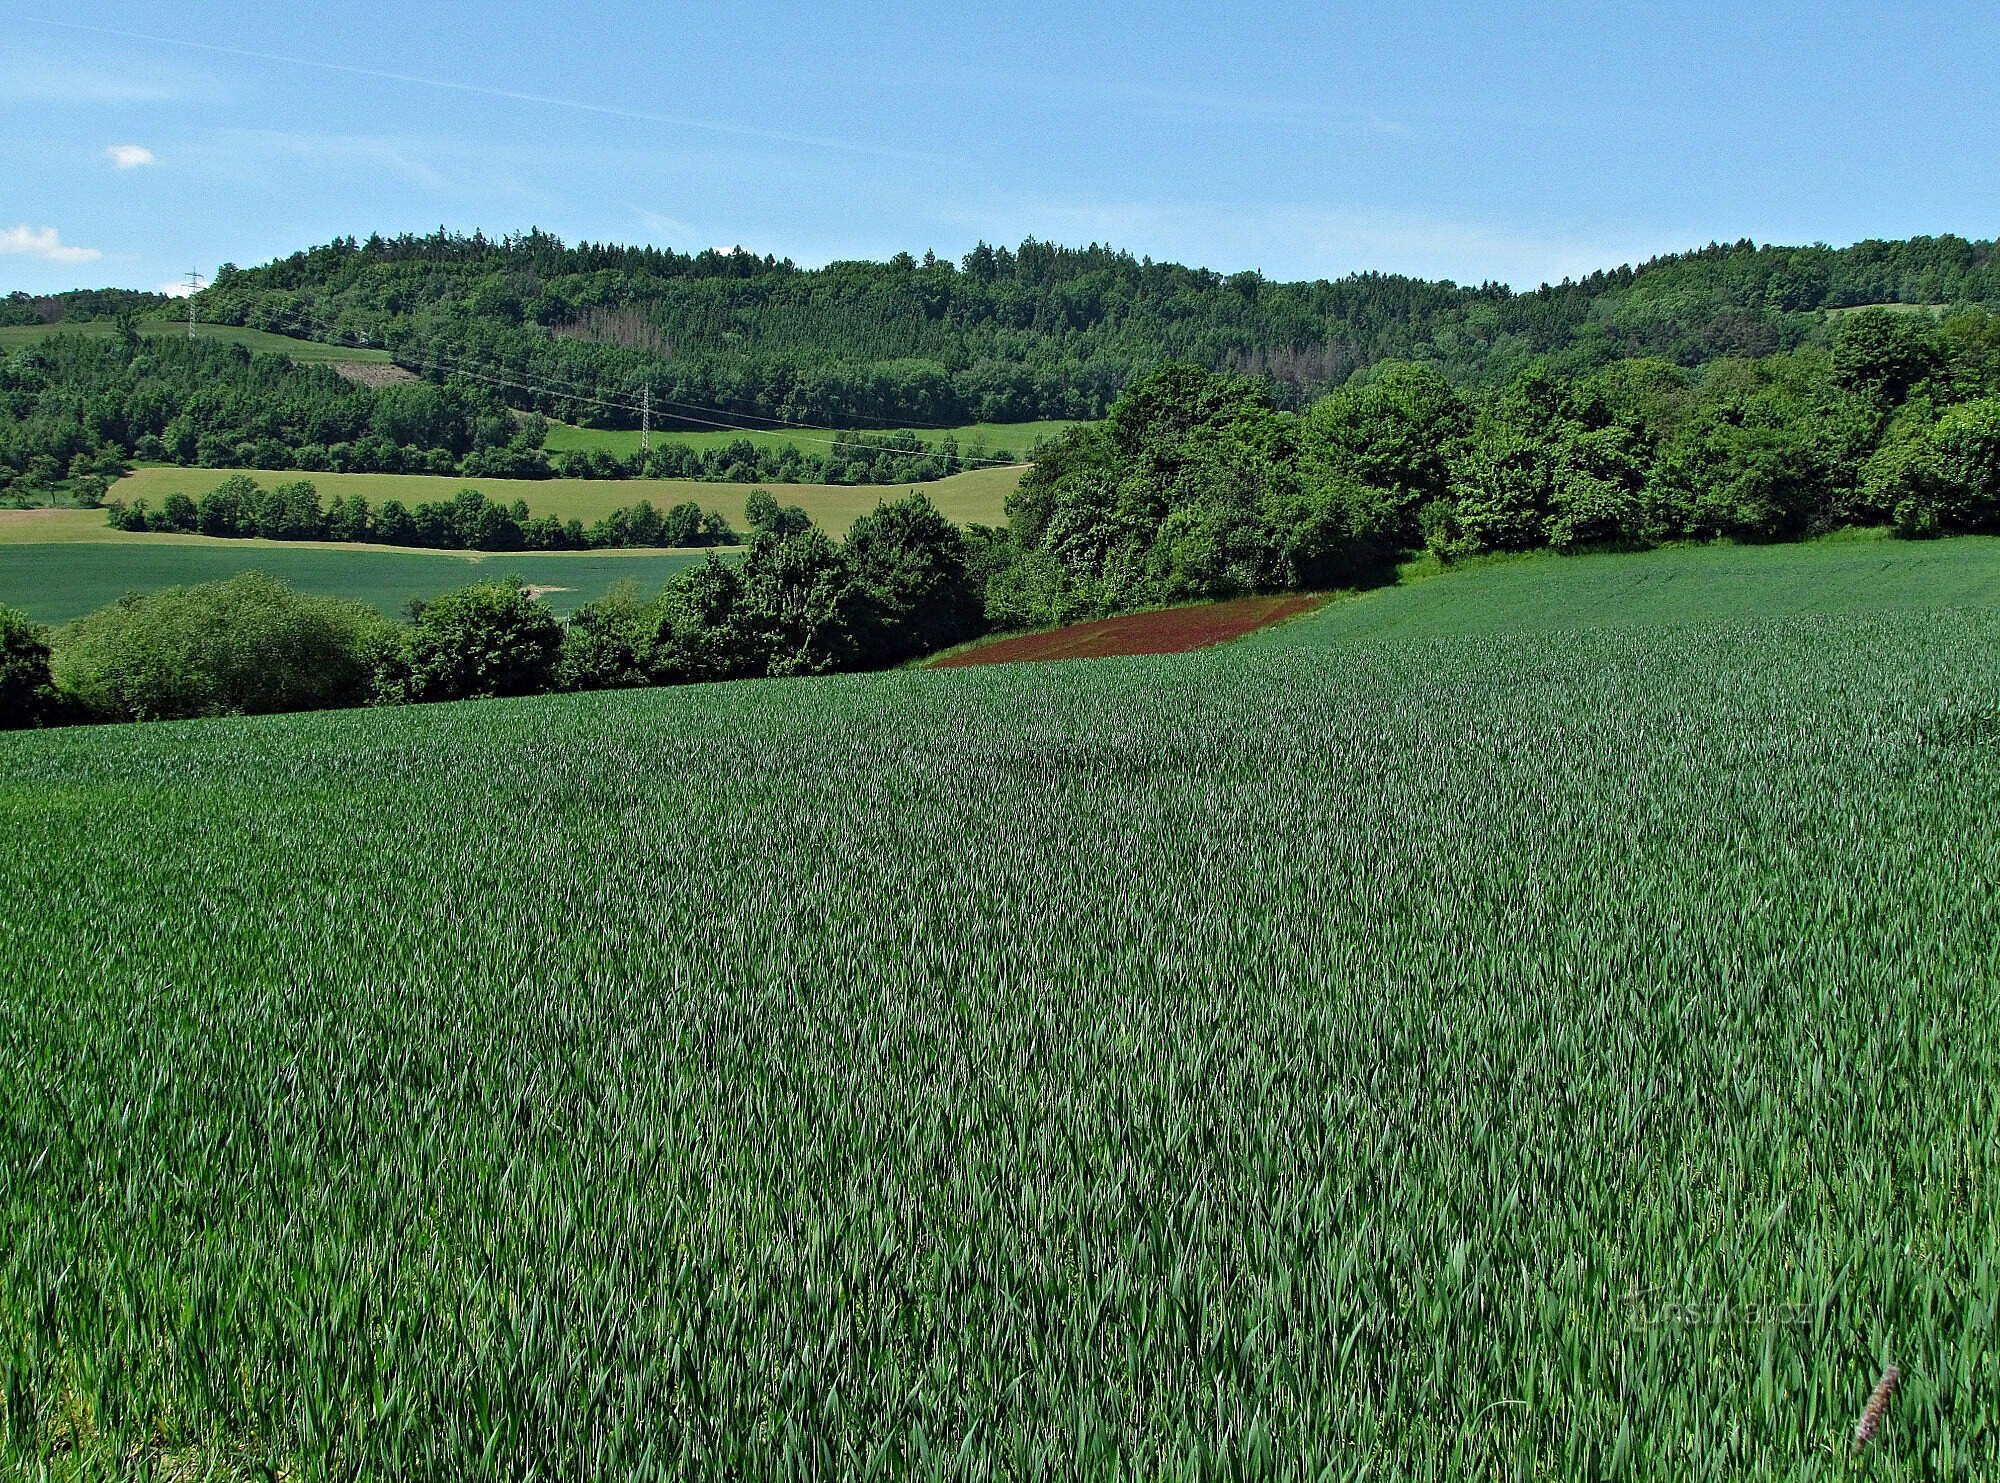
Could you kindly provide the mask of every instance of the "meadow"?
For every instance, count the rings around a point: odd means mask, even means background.
[[[154,1466],[174,1476],[616,1476],[1980,1479],[2000,1454],[2000,1075],[2000,623],[1992,541],[1793,549],[1772,613],[1746,614],[1740,570],[1624,583],[1581,562],[1512,563],[1336,604],[1250,640],[1194,654],[0,736],[0,1089],[0,1455],[57,1478]],[[1905,1375],[1879,1438],[1850,1461],[1853,1420],[1887,1362]]]
[[[265,572],[301,591],[352,598],[395,616],[412,597],[429,598],[489,575],[508,574],[545,589],[548,606],[562,614],[603,595],[620,582],[633,579],[649,592],[701,554],[659,551],[516,552],[493,554],[409,550],[376,546],[213,539],[196,536],[124,533],[108,530],[99,511],[51,509],[0,513],[0,605],[16,608],[38,622],[52,624],[77,618],[126,594],[231,577],[247,569]]]
[[[246,327],[198,323],[193,326],[194,337],[242,345],[255,353],[283,354],[300,363],[388,364],[392,358],[388,350],[341,346],[291,337]],[[0,326],[0,351],[17,349],[58,334],[100,338],[117,334],[117,324],[112,319],[19,326]],[[139,334],[151,336],[186,336],[190,328],[184,320],[146,320],[138,323]]]
[[[532,514],[592,522],[645,498],[661,509],[690,500],[742,527],[745,499],[754,485],[666,479],[494,479],[402,474],[344,474],[250,470],[263,485],[308,478],[328,500],[358,493],[375,505],[392,498],[408,504],[450,498],[462,488],[474,487],[503,504],[524,499]],[[767,484],[782,504],[802,506],[819,526],[835,536],[882,501],[898,498],[919,487],[944,515],[959,523],[1005,524],[1005,499],[1020,482],[1020,467],[997,467],[970,471],[915,486]],[[130,502],[141,498],[155,508],[171,492],[199,498],[233,471],[159,466],[137,469],[114,485],[109,497]]]
[[[1063,419],[1017,423],[973,423],[946,429],[912,429],[928,443],[936,444],[948,436],[956,440],[963,455],[974,458],[982,448],[989,455],[1002,448],[1018,459],[1026,459],[1038,441],[1056,436],[1077,424]],[[825,454],[838,433],[827,429],[785,429],[751,432],[715,429],[691,430],[668,428],[653,432],[654,443],[672,441],[706,451],[744,439],[763,447],[795,446],[806,453]],[[641,434],[638,430],[590,428],[563,423],[551,423],[544,445],[551,453],[603,449],[623,458],[641,451]]]

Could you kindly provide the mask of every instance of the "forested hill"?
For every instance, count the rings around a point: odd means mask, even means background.
[[[385,346],[416,370],[451,366],[492,378],[507,401],[567,418],[623,423],[629,414],[530,389],[558,386],[613,402],[630,402],[648,385],[661,422],[752,416],[851,427],[1100,416],[1122,387],[1165,360],[1270,374],[1294,406],[1384,360],[1430,361],[1461,386],[1506,383],[1537,355],[1555,356],[1554,371],[1582,373],[1622,357],[1657,356],[1685,365],[1822,343],[1838,310],[1873,303],[2000,306],[2000,255],[1995,243],[1942,236],[1832,248],[1718,245],[1523,293],[1373,273],[1293,284],[1156,262],[1098,246],[1074,249],[1029,240],[1016,249],[979,247],[958,262],[903,254],[885,263],[844,262],[813,270],[750,254],[564,243],[539,231],[497,240],[444,233],[335,242],[253,269],[224,268],[194,306],[200,318],[345,344]]]

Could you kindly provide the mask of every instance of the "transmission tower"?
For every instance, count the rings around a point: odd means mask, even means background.
[[[641,409],[642,421],[642,456],[650,453],[650,383],[642,389],[642,405]]]
[[[194,296],[203,286],[201,276],[197,270],[191,269],[184,280],[188,293],[188,334],[190,339],[195,337],[196,314],[194,300]]]

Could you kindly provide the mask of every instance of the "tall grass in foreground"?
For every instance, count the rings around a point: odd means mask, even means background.
[[[1255,651],[7,737],[0,754],[0,1467],[24,1476],[655,1477],[1965,1478],[1991,1477],[1999,1457],[2000,755],[1991,718],[2000,616],[1962,613]],[[1902,1383],[1863,1453],[1855,1423],[1889,1363]]]

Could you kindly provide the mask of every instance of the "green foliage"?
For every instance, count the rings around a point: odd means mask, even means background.
[[[938,511],[925,495],[918,491],[860,518],[850,528],[840,548],[845,572],[858,593],[857,644],[864,665],[889,665],[952,646],[976,635],[984,625],[983,599],[969,569],[967,537]]]
[[[1828,339],[1831,313],[1879,303],[2000,305],[2000,262],[1993,244],[1946,236],[1832,249],[1720,244],[1521,293],[1369,273],[1330,282],[1282,283],[1141,259],[1106,247],[1067,248],[1030,239],[1013,249],[982,244],[958,262],[900,255],[886,263],[840,262],[815,271],[745,253],[696,253],[562,241],[537,231],[498,240],[439,234],[335,241],[262,267],[222,274],[197,302],[206,318],[331,341],[390,344],[405,365],[453,362],[505,367],[508,380],[577,390],[628,406],[650,388],[656,429],[680,410],[695,429],[716,415],[857,429],[1101,416],[1123,389],[1169,361],[1270,376],[1281,404],[1296,408],[1385,362],[1432,361],[1455,386],[1502,385],[1540,354],[1577,373],[1634,355],[1688,367],[1726,356],[1761,356]],[[562,394],[509,392],[523,408],[562,418],[574,410]],[[632,414],[612,410],[606,420],[631,427]]]
[[[800,533],[810,528],[813,523],[804,508],[796,506],[781,506],[767,489],[752,489],[746,499],[745,520],[753,532],[783,537]]]
[[[265,489],[250,475],[231,474],[197,503],[178,491],[166,496],[159,511],[148,512],[143,501],[130,506],[114,501],[106,519],[115,528],[278,540],[319,540],[489,552],[735,544],[737,535],[725,522],[689,500],[661,513],[647,499],[615,510],[585,530],[579,522],[531,516],[524,500],[505,507],[474,488],[461,489],[452,499],[420,502],[412,509],[393,499],[375,511],[358,492],[325,507],[312,481],[296,480]]]
[[[1367,585],[1400,552],[1426,548],[1445,561],[1479,553],[1626,547],[1683,539],[1789,540],[1850,525],[1893,522],[1908,535],[1994,528],[1990,409],[2000,384],[2000,320],[1964,313],[1939,326],[1927,316],[1853,315],[1833,352],[1810,347],[1758,360],[1716,359],[1694,378],[1659,360],[1633,360],[1581,375],[1540,359],[1497,388],[1461,393],[1434,368],[1392,363],[1293,416],[1271,404],[1267,387],[1178,365],[1134,383],[1099,429],[1075,429],[1043,451],[1007,506],[1012,538],[984,570],[987,616],[998,627],[1041,626],[1172,601],[1305,586]]]
[[[1934,327],[1911,316],[1882,310],[1872,310],[1842,318],[1833,335],[1833,362],[1837,380],[1844,387],[1885,405],[1903,402],[1914,389],[1941,367]]]
[[[388,638],[388,623],[372,609],[342,600],[296,594],[265,575],[246,573],[228,580],[132,596],[58,631],[52,661],[53,683],[88,715],[99,720],[136,720],[267,713],[356,705],[367,699],[378,651]]]
[[[563,643],[563,627],[542,603],[512,580],[490,580],[461,588],[421,605],[412,623],[378,656],[377,697],[388,703],[447,701],[533,694],[553,687]]]
[[[50,649],[45,632],[19,612],[0,605],[0,729],[14,729],[37,725],[52,717],[56,703],[50,670]]]
[[[548,466],[488,387],[470,381],[443,386],[413,381],[372,390],[344,379],[324,365],[300,365],[284,354],[253,354],[238,345],[163,336],[140,339],[56,335],[10,353],[0,347],[0,469],[43,476],[53,467],[115,475],[133,458],[196,466],[429,473],[547,474]]]
[[[1920,441],[1898,448],[1872,470],[1879,497],[1890,505],[1897,532],[1911,536],[2000,531],[2000,398],[1989,397],[1950,408]]]

